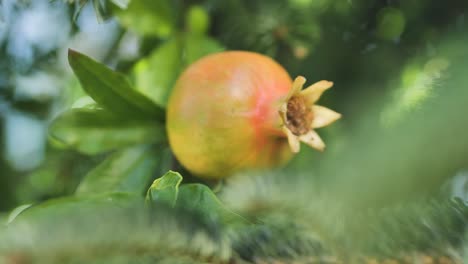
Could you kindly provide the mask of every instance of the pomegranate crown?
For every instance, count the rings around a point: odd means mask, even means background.
[[[324,127],[334,122],[340,118],[341,114],[325,107],[314,104],[320,99],[322,93],[333,86],[333,82],[323,80],[315,83],[302,90],[306,80],[303,76],[298,76],[294,81],[292,87],[284,100],[280,106],[279,114],[281,118],[281,128],[288,138],[288,142],[292,152],[297,153],[300,149],[300,141],[317,150],[323,151],[326,145],[314,129]]]

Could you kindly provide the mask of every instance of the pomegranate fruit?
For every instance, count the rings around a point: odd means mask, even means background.
[[[214,179],[228,176],[240,170],[251,168],[267,168],[283,164],[291,158],[291,153],[300,151],[300,140],[318,150],[323,150],[325,146],[318,134],[312,129],[328,125],[339,118],[340,114],[321,106],[314,105],[324,91],[332,86],[331,82],[321,81],[302,91],[306,78],[299,76],[293,82],[284,68],[270,58],[257,53],[241,51],[227,51],[206,56],[192,64],[181,74],[174,87],[168,103],[167,114],[167,131],[170,145],[176,157],[183,166],[197,176]]]

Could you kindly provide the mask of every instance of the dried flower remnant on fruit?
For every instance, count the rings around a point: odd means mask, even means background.
[[[314,129],[323,127],[328,125],[339,119],[342,115],[332,110],[315,104],[321,96],[323,92],[332,87],[334,83],[327,81],[320,81],[311,85],[302,91],[302,88],[306,80],[303,76],[298,76],[294,81],[291,89],[281,105],[279,113],[282,121],[282,130],[286,133],[291,150],[296,153],[300,151],[300,142],[303,142],[315,149],[323,151],[326,146]]]
[[[298,136],[306,133],[310,130],[310,126],[313,120],[313,113],[311,108],[307,104],[304,97],[297,96],[293,96],[287,103],[286,119],[287,121],[285,124],[291,131],[293,134]]]

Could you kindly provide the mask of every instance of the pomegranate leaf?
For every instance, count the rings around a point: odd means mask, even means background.
[[[195,184],[185,184],[180,187],[177,201],[177,205],[182,207],[200,212],[202,216],[206,217],[209,219],[219,219],[223,223],[232,226],[239,224],[243,225],[249,223],[246,219],[230,210],[222,203],[208,186],[201,184],[193,183]]]
[[[154,204],[167,203],[174,207],[198,213],[202,217],[217,222],[219,221],[232,227],[231,225],[242,224],[246,224],[249,222],[239,215],[227,209],[208,186],[201,184],[185,184],[180,186],[183,177],[178,173],[173,171],[170,171],[161,177],[155,180],[151,187],[148,190],[146,199],[149,204],[154,203]]]
[[[160,162],[161,158],[157,150],[149,146],[138,146],[130,148],[124,149],[114,153],[108,157],[100,164],[88,173],[77,188],[76,194],[81,195],[89,195],[98,193],[115,192],[128,192],[132,193],[143,194],[155,172]]]
[[[147,202],[156,201],[163,201],[168,203],[174,207],[176,202],[180,183],[183,178],[178,172],[169,171],[161,177],[155,180],[151,186],[148,190],[146,198]]]
[[[49,222],[53,219],[59,216],[63,216],[77,212],[84,215],[96,211],[96,209],[103,210],[111,210],[121,208],[140,203],[142,198],[132,193],[116,192],[117,193],[95,194],[82,197],[68,196],[52,199],[46,201],[38,204],[31,205],[17,214],[9,223],[14,224],[25,221],[44,222]]]
[[[166,138],[164,125],[150,120],[131,120],[116,116],[105,110],[101,109],[82,108],[80,109],[72,109],[62,114],[53,121],[49,129],[50,138],[55,142],[66,148],[71,148],[86,154],[96,154],[119,148],[136,144],[165,142]]]
[[[76,51],[70,49],[68,55],[70,65],[77,76],[84,90],[99,104],[104,108],[118,115],[128,117],[134,119],[154,119],[162,121],[165,117],[164,110],[155,104],[145,96],[132,88],[130,84],[123,74],[114,71],[102,64]]]

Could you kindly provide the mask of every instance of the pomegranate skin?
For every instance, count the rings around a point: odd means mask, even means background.
[[[286,138],[280,127],[280,121],[278,111],[280,101],[285,98],[292,85],[292,80],[284,68],[270,58],[256,53],[241,51],[227,51],[206,56],[191,65],[181,74],[174,87],[168,103],[167,112],[167,131],[170,145],[176,157],[183,166],[195,175],[203,178],[216,179],[226,177],[244,169],[267,168],[280,165],[289,160],[292,155]]]

